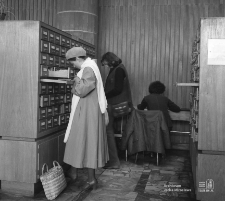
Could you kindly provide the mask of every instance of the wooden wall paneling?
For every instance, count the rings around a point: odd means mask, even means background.
[[[114,41],[114,36],[113,32],[114,33],[115,17],[115,7],[110,7],[110,10],[111,18],[109,18],[110,22],[109,24],[109,21],[108,21],[110,29],[109,30],[109,36],[110,38],[108,46],[109,44],[109,50],[113,52],[115,52],[114,50],[114,46],[113,39]]]
[[[177,101],[178,99],[178,95],[177,97],[178,92],[176,87],[174,86],[175,82],[179,80],[178,74],[179,66],[179,54],[181,53],[179,49],[180,29],[180,22],[181,12],[180,14],[181,7],[180,5],[176,5],[175,8],[175,25],[174,30],[175,28],[174,39],[174,54],[173,61],[174,59],[173,66],[173,75],[172,82],[170,87],[172,88],[172,100],[176,101],[177,105],[179,102]]]
[[[120,37],[119,32],[120,32],[119,27],[120,29],[119,25],[119,21],[118,16],[119,18],[118,13],[119,15],[118,11],[118,7],[116,4],[113,9],[114,21],[112,28],[112,32],[113,44],[113,49],[114,53],[117,52],[117,54],[120,58],[120,51],[118,47],[118,41],[120,40],[119,37]]]
[[[33,1],[33,12],[34,20],[38,20],[38,11],[39,13],[38,5],[38,1],[34,0]]]
[[[42,12],[40,13],[42,13],[41,16],[41,21],[47,23],[48,24],[47,20],[46,11],[46,0],[41,0],[41,8],[40,8]]]
[[[132,5],[136,7],[138,3],[138,1],[136,0],[132,0]]]
[[[177,83],[178,82],[182,82],[182,77],[184,69],[183,69],[185,65],[184,65],[182,61],[183,61],[184,49],[184,42],[183,40],[184,36],[184,32],[185,26],[184,22],[185,6],[181,5],[180,9],[179,26],[180,24],[179,31],[179,48],[178,65]],[[182,103],[182,87],[176,87],[177,95],[177,104],[178,104]]]
[[[176,18],[175,13],[176,11],[174,6],[171,6],[171,16],[170,21],[171,19],[170,32],[170,41],[169,64],[168,69],[169,67],[168,78],[169,78],[167,87],[168,87],[169,90],[167,91],[169,92],[168,97],[172,99],[173,99],[172,93],[173,91],[172,84],[173,86],[173,77],[174,61],[174,55],[175,39],[175,25],[176,21],[175,16]]]
[[[18,15],[18,20],[23,20],[23,6],[22,8],[23,4],[23,0],[18,0],[18,9],[19,13],[18,11],[19,17]]]
[[[140,37],[140,53],[139,51],[140,59],[140,65],[139,63],[140,69],[137,65],[136,67],[138,71],[139,75],[138,81],[139,87],[139,95],[137,96],[141,97],[136,100],[139,101],[139,99],[143,98],[143,96],[145,93],[145,91],[146,85],[144,81],[146,76],[145,74],[146,70],[147,69],[145,64],[146,54],[146,46],[145,42],[146,38],[145,39],[146,31],[146,21],[148,21],[148,19],[146,19],[146,7],[142,5],[140,6],[141,10],[141,16],[140,20],[141,24]]]
[[[135,22],[136,20],[136,26],[134,42],[134,78],[135,82],[136,94],[135,96],[140,97],[142,96],[141,91],[141,88],[143,88],[143,82],[140,82],[141,76],[140,78],[140,73],[143,72],[143,66],[142,64],[143,60],[143,56],[141,62],[141,55],[139,54],[143,54],[143,50],[140,50],[141,47],[140,46],[142,39],[143,39],[141,35],[142,24],[143,22],[141,21],[142,11],[142,6],[139,4],[137,4],[136,9],[136,17]],[[138,90],[139,88],[140,90]]]
[[[154,5],[153,18],[153,23],[152,27],[155,27],[153,28],[154,32],[153,30],[153,35],[152,35],[149,37],[153,37],[152,46],[152,52],[151,56],[152,58],[152,62],[150,68],[151,66],[151,82],[156,80],[156,67],[157,51],[157,37],[158,33],[157,28],[158,25],[157,20],[157,10],[158,12],[157,7],[159,7]]]
[[[117,42],[118,54],[122,59],[123,62],[122,52],[123,40],[124,39],[123,36],[123,19],[122,21],[123,13],[121,11],[121,6],[118,6],[117,11],[118,9],[118,25],[117,29],[118,33],[118,40]]]
[[[57,11],[58,13],[57,6],[57,0],[53,0],[52,8],[53,12],[52,26],[59,28],[57,26]]]
[[[125,65],[128,61],[127,48],[126,49],[127,45],[127,39],[128,35],[127,31],[128,27],[128,7],[126,7],[120,6],[120,14],[122,17],[121,22],[122,20],[121,30],[122,28],[122,39],[121,43],[122,43],[121,57],[123,61],[123,62]],[[126,67],[127,69],[127,66]]]
[[[29,10],[30,12],[30,20],[34,20],[34,0],[30,0]]]
[[[166,29],[166,38],[165,55],[165,67],[166,65],[165,72],[164,83],[167,88],[165,92],[165,95],[168,96],[169,92],[169,62],[170,56],[169,58],[170,52],[170,38],[171,32],[170,34],[171,22],[171,7],[170,5],[166,7],[167,11],[166,10],[167,14],[166,25],[165,31]]]
[[[25,10],[25,14],[26,12],[25,17],[26,15],[25,19],[27,20],[31,20],[31,16],[30,15],[32,14],[32,10],[30,8],[30,0],[25,0],[24,4]]]
[[[160,11],[162,19],[161,20],[161,31],[160,29],[161,34],[160,43],[158,44],[161,44],[161,49],[159,53],[160,55],[160,67],[161,71],[160,69],[159,80],[163,82],[164,82],[165,76],[166,76],[165,73],[165,67],[166,69],[165,62],[165,46],[166,42],[165,44],[166,34],[166,20],[167,16],[166,12],[167,10],[165,5],[159,7],[161,11]]]
[[[143,72],[140,72],[143,74],[143,78],[141,82],[143,83],[143,87],[139,90],[142,90],[142,96],[141,96],[137,98],[137,102],[140,103],[144,96],[148,94],[148,89],[147,91],[149,81],[148,78],[148,67],[149,69],[148,61],[149,57],[150,59],[149,50],[149,35],[150,19],[149,15],[150,11],[150,7],[147,5],[143,5],[143,9],[144,27],[144,32],[143,36],[144,40],[143,53]],[[142,52],[141,53],[142,55]]]
[[[23,0],[22,3],[22,18],[23,20],[27,20],[26,5],[27,7],[27,0]]]
[[[98,30],[98,35],[97,42],[98,46],[96,48],[96,57],[98,66],[101,73],[102,78],[103,82],[103,86],[105,82],[104,81],[104,75],[105,77],[104,73],[105,73],[102,66],[100,60],[101,62],[101,55],[102,57],[101,53],[103,48],[104,50],[103,45],[103,41],[104,41],[103,37],[103,33],[105,32]],[[99,22],[99,27],[97,28],[102,27],[104,30],[106,28],[103,28],[104,27],[103,20],[105,18],[101,17],[102,15],[103,10],[102,7],[99,7],[99,19],[98,24]],[[100,4],[100,1],[99,2]]]
[[[132,14],[132,6],[129,5],[126,10],[127,10],[127,15],[125,23],[126,23],[126,26],[122,28],[124,28],[127,27],[125,31],[126,41],[125,47],[126,49],[122,51],[125,51],[125,60],[123,61],[128,73],[129,80],[131,88],[132,86],[133,88],[133,81],[132,77],[133,77],[131,69],[132,63],[131,64],[131,59],[133,55],[131,55],[132,35],[132,20],[131,22]],[[132,95],[132,98],[134,102],[134,98],[133,91],[131,91]]]
[[[135,58],[136,60],[135,53],[135,40],[136,26],[136,22],[137,14],[136,9],[138,8],[131,6],[131,27],[130,44],[130,55],[129,55],[131,59],[130,60],[131,63],[130,68],[130,75],[132,75],[128,78],[131,80],[131,89],[132,87],[135,91],[135,93],[137,92],[136,89],[135,83],[136,85],[135,78]],[[133,101],[136,101],[136,97],[134,95],[133,97]]]
[[[103,32],[105,37],[105,40],[104,37],[102,39],[104,40],[103,47],[104,48],[99,56],[101,60],[101,56],[105,53],[109,51],[113,51],[110,48],[110,30],[111,22],[109,17],[111,13],[111,11],[109,7],[107,7],[103,10],[105,10],[104,23],[105,31]],[[107,74],[108,76],[109,69],[104,68],[105,76],[104,80],[106,80]]]
[[[38,8],[37,12],[38,10],[37,15],[38,13],[37,17],[37,20],[40,20],[41,22],[42,18],[42,0],[39,0],[38,3],[37,8]]]
[[[155,70],[154,75],[155,73],[155,80],[159,80],[159,74],[163,73],[160,71],[162,70],[161,65],[161,58],[160,60],[161,56],[160,52],[161,50],[161,39],[162,19],[161,6],[159,5],[157,5],[155,6],[156,10],[155,17],[155,22],[157,22],[156,27],[157,32],[156,47],[155,51],[156,53],[156,64],[154,70]]]

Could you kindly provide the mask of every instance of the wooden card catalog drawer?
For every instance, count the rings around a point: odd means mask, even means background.
[[[40,76],[47,77],[48,77],[48,67],[44,65],[41,65],[40,68],[41,68],[40,72]]]
[[[56,45],[52,43],[50,43],[49,46],[49,53],[55,55],[56,49]]]
[[[58,116],[53,116],[53,127],[59,126],[59,116],[57,115]]]
[[[59,100],[58,104],[63,104],[64,102],[64,94],[59,94]]]
[[[43,53],[41,53],[40,58],[40,64],[47,65],[48,65],[48,55]]]
[[[53,121],[52,116],[51,118],[47,118],[47,129],[54,127],[53,126]]]
[[[51,106],[56,104],[55,101],[55,96],[56,95],[53,94],[49,95],[49,105]]]
[[[48,94],[53,94],[54,90],[54,84],[48,83]]]
[[[55,104],[59,104],[59,94],[55,94]]]
[[[71,102],[72,96],[72,94],[71,93],[67,93],[66,95],[65,93],[65,103]]]
[[[54,66],[55,62],[53,61],[55,60],[53,55],[48,55],[48,65],[50,66]]]
[[[41,95],[40,98],[40,107],[44,107],[49,106],[49,95]]]
[[[46,108],[39,108],[39,119],[43,119],[47,117]]]
[[[55,116],[59,114],[59,107],[60,106],[56,105],[54,106],[53,107],[53,115]]]
[[[56,33],[55,34],[55,44],[61,45],[60,44],[60,34]]]
[[[39,94],[47,94],[48,84],[44,83],[40,83],[39,92]]]
[[[65,57],[66,53],[66,48],[65,47],[61,47],[60,50],[60,56]]]
[[[71,40],[71,48],[77,46],[75,44],[77,43],[73,40]]]
[[[48,117],[54,116],[53,115],[53,108],[51,107],[46,107],[47,118]]]
[[[49,42],[42,40],[41,41],[41,52],[49,53]]]
[[[66,37],[61,35],[60,38],[60,43],[61,41],[60,45],[66,47],[67,47],[66,41]]]
[[[54,92],[55,94],[59,93],[59,84],[54,84]]]
[[[66,38],[66,47],[70,48],[71,46],[71,40],[68,38]]]
[[[49,40],[51,43],[55,43],[55,33],[53,31],[49,31]]]
[[[49,39],[49,33],[48,29],[42,28],[41,29],[41,39],[44,40],[48,41]]]
[[[43,120],[39,120],[39,131],[41,132],[45,130],[46,130],[47,126],[46,121],[46,119],[41,119]]]
[[[71,93],[72,85],[66,85],[66,93]]]
[[[69,113],[70,111],[70,103],[66,103],[65,105],[64,103],[64,109],[65,113]]]
[[[60,56],[60,51],[61,53],[60,46],[59,45],[55,45],[55,55]]]
[[[64,84],[59,84],[59,93],[65,93],[66,85]]]
[[[66,65],[66,59],[61,57],[60,58],[60,67],[65,67]]]
[[[59,125],[65,124],[66,123],[66,119],[64,114],[60,115],[59,116]]]
[[[68,113],[66,114],[65,115],[65,119],[66,123],[68,123],[70,118],[70,114]]]
[[[55,57],[55,66],[58,67],[60,66],[60,61],[59,56],[55,56],[54,59]]]

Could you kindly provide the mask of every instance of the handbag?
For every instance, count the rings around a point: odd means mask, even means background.
[[[130,104],[127,100],[126,102],[123,102],[118,104],[112,105],[112,112],[114,117],[121,117],[128,114],[130,111],[131,113],[131,109]]]
[[[67,185],[62,167],[61,167],[57,161],[53,161],[53,165],[54,167],[49,170],[47,164],[43,164],[42,170],[42,174],[40,177],[44,190],[46,196],[48,200],[52,200],[56,198],[65,188]],[[47,170],[48,171],[44,173],[44,169],[46,165]]]

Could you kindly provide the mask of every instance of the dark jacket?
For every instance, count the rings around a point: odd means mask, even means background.
[[[147,110],[160,110],[163,112],[165,119],[167,123],[168,128],[171,128],[172,126],[172,122],[170,117],[169,114],[168,110],[175,112],[180,112],[180,107],[178,106],[168,98],[162,95],[158,94],[151,94],[149,95],[144,97],[141,103],[136,107],[140,110],[143,110],[147,108]]]
[[[105,92],[108,104],[114,105],[115,104],[121,103],[127,101],[132,103],[130,86],[128,78],[127,72],[123,64],[119,64],[118,66],[111,70],[110,71],[109,75],[107,77],[105,85]],[[118,71],[121,77],[119,81],[120,82],[116,81],[116,75]],[[119,87],[119,93],[117,93],[118,89]]]
[[[169,133],[163,114],[161,111],[144,111],[133,109],[133,110],[129,119],[127,123],[125,131],[123,135],[122,136],[122,148],[123,150],[127,149],[129,155],[134,154],[141,151],[150,151],[160,153],[165,153],[165,148],[167,149],[171,148]]]

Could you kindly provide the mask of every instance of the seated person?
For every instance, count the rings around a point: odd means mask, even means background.
[[[180,112],[181,110],[179,106],[178,106],[168,98],[164,96],[165,88],[166,88],[164,84],[159,81],[154,81],[156,82],[152,82],[149,86],[149,92],[150,94],[144,97],[141,103],[136,107],[140,110],[143,110],[147,108],[147,110],[160,110],[163,112],[165,120],[167,124],[169,131],[173,130],[172,129],[172,123],[168,110],[175,112]]]

